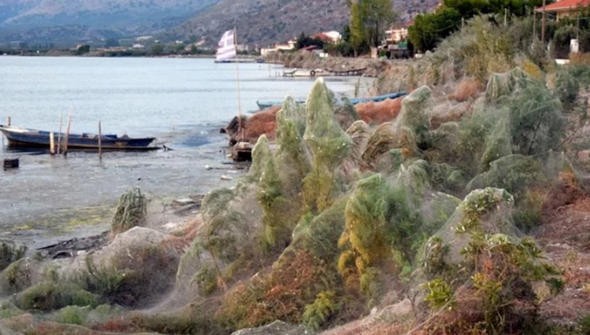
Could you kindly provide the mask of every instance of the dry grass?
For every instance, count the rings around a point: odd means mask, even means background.
[[[583,65],[590,65],[590,53],[573,53],[569,54],[570,64]]]
[[[304,307],[314,301],[316,294],[321,291],[326,280],[325,271],[326,265],[319,259],[304,251],[297,251],[281,261],[275,263],[271,273],[267,275],[257,275],[249,280],[249,282],[236,285],[225,297],[221,307],[215,317],[222,323],[236,329],[259,326],[279,319],[287,322],[300,323]]]
[[[475,78],[465,77],[456,85],[454,90],[448,97],[458,102],[463,102],[474,98],[482,92],[483,86],[481,82]]]
[[[380,124],[386,122],[391,121],[395,119],[399,113],[401,109],[401,102],[402,98],[395,99],[387,99],[383,101],[379,102],[374,102],[360,103],[355,106],[356,111],[360,118],[368,124]]]

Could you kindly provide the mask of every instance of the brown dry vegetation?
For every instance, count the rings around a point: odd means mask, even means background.
[[[360,103],[355,106],[355,109],[360,119],[370,125],[378,125],[395,119],[399,113],[401,109],[401,102],[402,98],[398,98],[394,99],[387,99],[383,101],[379,102],[372,102]]]

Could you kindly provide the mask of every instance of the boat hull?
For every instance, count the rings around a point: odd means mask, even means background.
[[[50,148],[50,132],[23,128],[8,127],[0,125],[0,131],[5,135],[8,140],[8,146],[15,148]],[[100,148],[103,150],[150,150],[158,148],[149,145],[156,139],[152,137],[140,138],[132,138],[125,136],[119,137],[115,135],[102,135],[100,138]],[[98,135],[92,134],[70,134],[68,137],[68,149],[99,150],[99,142]],[[54,134],[54,139],[57,145],[58,138],[61,138],[62,145],[64,144],[65,134]]]

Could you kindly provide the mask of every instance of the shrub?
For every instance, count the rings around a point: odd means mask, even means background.
[[[425,286],[428,292],[428,293],[425,299],[428,303],[431,308],[435,309],[439,309],[445,307],[452,308],[454,303],[454,293],[450,285],[440,278],[436,278],[426,283]]]
[[[26,246],[22,245],[19,246],[11,242],[1,241],[0,244],[0,271],[4,270],[7,266],[16,261],[20,259],[25,255],[27,248]]]
[[[559,148],[561,138],[563,131],[564,120],[561,112],[562,108],[560,101],[550,93],[543,83],[527,80],[527,85],[516,91],[507,101],[507,105],[510,110],[510,122],[512,139],[512,143],[514,147],[514,153],[519,153],[525,155],[534,155],[544,159],[551,150],[555,150]]]
[[[114,235],[125,231],[135,226],[143,224],[147,213],[147,201],[145,197],[141,192],[139,188],[135,188],[122,195],[119,200],[116,211],[111,224],[111,230]]]
[[[33,262],[30,258],[22,258],[12,263],[3,271],[1,276],[2,280],[2,289],[3,293],[15,293],[20,291],[32,284]]]
[[[467,190],[472,190],[487,187],[495,187],[504,189],[519,199],[529,188],[542,185],[546,183],[547,179],[543,172],[542,167],[540,162],[532,157],[520,155],[507,155],[490,163],[489,170],[477,176],[468,183]]]
[[[449,96],[450,99],[453,99],[459,102],[463,102],[474,97],[481,92],[481,86],[482,86],[480,81],[472,78],[464,78],[456,85],[454,90]]]
[[[57,322],[62,323],[81,325],[84,324],[89,313],[89,307],[72,306],[68,306],[63,308],[56,312],[54,318]]]
[[[386,179],[378,174],[370,176],[359,181],[347,202],[345,212],[345,228],[339,240],[338,244],[342,251],[338,263],[338,270],[346,282],[352,284],[359,283],[357,289],[364,293],[372,304],[381,293],[381,282],[380,268],[396,269],[399,273],[408,265],[414,261],[415,252],[424,238],[419,214],[410,208],[408,202],[413,196],[412,190],[415,186],[411,171],[415,168],[409,167],[405,178],[401,176],[396,188],[392,187]]]
[[[323,291],[318,293],[313,303],[306,306],[302,318],[304,324],[313,330],[317,330],[328,321],[328,319],[338,311],[339,307],[335,299],[335,291]]]
[[[333,94],[327,88],[322,79],[318,79],[314,85],[307,101],[307,115],[305,132],[303,138],[306,145],[312,155],[312,168],[310,173],[306,175],[303,181],[304,201],[308,208],[315,212],[319,212],[329,207],[337,194],[337,186],[335,182],[335,169],[338,165],[348,154],[351,143],[350,139],[334,119]]]
[[[16,298],[16,303],[18,307],[27,310],[34,310],[49,311],[65,307],[70,305],[83,306],[96,306],[98,301],[97,296],[73,284],[66,283],[42,282],[31,287],[18,294]]]

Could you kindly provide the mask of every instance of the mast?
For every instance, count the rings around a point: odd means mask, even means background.
[[[240,75],[239,66],[238,51],[238,47],[237,30],[235,25],[233,29],[234,33],[233,34],[234,40],[233,40],[236,51],[236,75],[237,95],[238,117],[238,139],[242,140],[243,140],[244,130],[242,127],[242,123],[241,102],[241,98]]]

